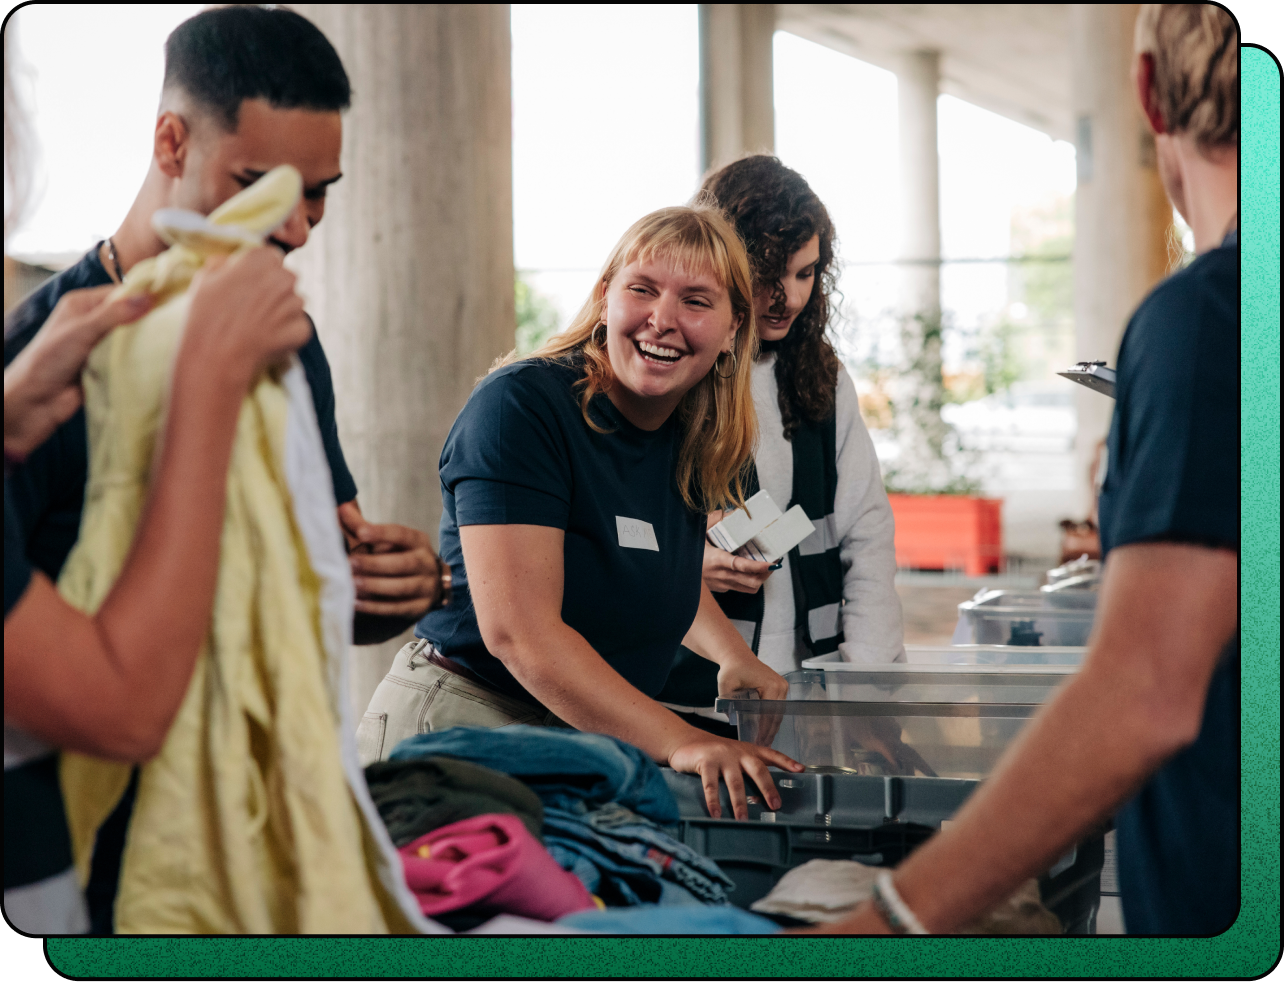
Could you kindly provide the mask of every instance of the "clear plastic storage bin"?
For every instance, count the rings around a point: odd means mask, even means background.
[[[1038,672],[989,671],[980,667],[970,672],[906,671],[902,668],[846,672],[803,670],[785,676],[790,685],[788,699],[767,701],[754,698],[719,699],[716,705],[738,729],[740,740],[776,748],[815,772],[876,776],[894,775],[981,779],[988,775],[1001,753],[1050,694],[1069,676],[1063,669]]]
[[[920,646],[906,645],[907,662],[875,665],[847,662],[836,652],[803,660],[801,667],[805,670],[840,672],[856,672],[874,670],[897,670],[911,672],[933,671],[959,673],[975,672],[978,668],[1018,673],[1034,673],[1051,671],[1065,673],[1077,671],[1082,664],[1086,649],[1082,647],[1067,647],[983,645]]]
[[[1062,592],[983,590],[972,599],[959,604],[959,622],[954,638],[955,643],[970,643],[979,645],[1081,647],[1086,645],[1095,614],[1096,591]]]

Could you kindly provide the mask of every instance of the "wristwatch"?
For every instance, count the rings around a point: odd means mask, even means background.
[[[432,609],[439,609],[449,605],[453,597],[453,577],[450,565],[444,562],[438,554],[436,561],[438,565],[439,579],[441,586],[441,591],[439,599]]]

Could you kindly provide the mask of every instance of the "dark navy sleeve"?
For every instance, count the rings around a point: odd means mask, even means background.
[[[6,618],[24,593],[31,579],[32,570],[25,554],[25,545],[18,519],[10,498],[9,483],[6,478],[5,482],[4,503],[4,612]]]
[[[107,285],[112,281],[97,258],[98,246],[95,246],[76,263],[47,280],[15,305],[4,317],[4,366],[8,366],[41,328],[62,296],[70,290]]]
[[[1235,549],[1239,546],[1239,342],[1237,296],[1237,265],[1233,249],[1219,249],[1161,286],[1136,313],[1122,342],[1118,364],[1117,403],[1111,429],[1106,477],[1101,499],[1103,544],[1108,548],[1142,541],[1183,541]]]
[[[487,524],[531,524],[566,529],[571,504],[571,470],[567,442],[554,401],[560,393],[543,385],[549,376],[536,365],[524,365],[490,375],[477,386],[452,428],[442,453],[440,471],[443,487],[454,496],[456,526]]]
[[[311,339],[299,350],[298,355],[310,387],[325,451],[331,472],[336,503],[343,504],[357,498],[357,487],[346,462],[339,439],[335,414],[335,400],[329,364],[314,325]]]

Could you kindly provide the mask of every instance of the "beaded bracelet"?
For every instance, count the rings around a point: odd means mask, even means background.
[[[891,872],[885,871],[879,875],[874,885],[872,898],[877,908],[896,934],[926,935],[928,932],[900,896],[893,884]]]

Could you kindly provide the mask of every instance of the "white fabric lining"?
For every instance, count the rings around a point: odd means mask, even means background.
[[[56,749],[38,738],[5,722],[4,727],[4,769],[9,770],[54,753]]]
[[[79,887],[74,867],[69,867],[64,872],[34,883],[4,890],[3,895],[4,912],[11,924],[23,933],[42,936],[68,934],[84,934],[89,930],[90,924],[84,897]]]
[[[401,860],[371,799],[358,758],[355,728],[349,696],[349,641],[351,637],[355,592],[343,538],[338,522],[332,481],[309,385],[296,357],[282,379],[289,402],[285,440],[285,470],[297,524],[306,544],[313,569],[321,580],[322,639],[326,650],[330,693],[339,723],[342,763],[347,780],[366,824],[380,850],[379,878],[412,924],[424,934],[454,933],[423,915],[413,894],[405,884]]]

